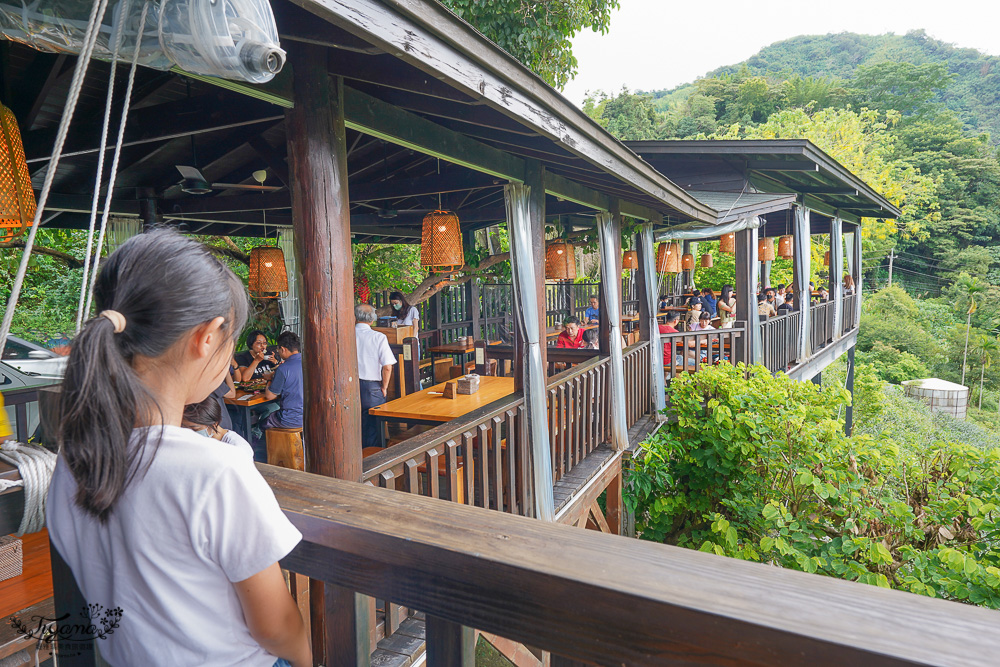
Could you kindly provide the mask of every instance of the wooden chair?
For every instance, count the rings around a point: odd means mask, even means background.
[[[305,471],[305,458],[302,437],[303,428],[273,428],[265,430],[266,437],[267,457],[268,464],[301,471]]]

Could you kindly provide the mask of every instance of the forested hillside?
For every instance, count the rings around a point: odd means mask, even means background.
[[[989,133],[995,145],[1000,140],[1000,57],[991,56],[974,49],[957,47],[929,37],[923,30],[900,35],[863,35],[851,33],[799,36],[767,46],[743,63],[721,67],[707,74],[706,79],[735,74],[745,67],[754,75],[775,76],[785,80],[797,76],[845,81],[855,78],[859,68],[881,62],[909,63],[914,65],[945,64],[952,79],[950,84],[934,98],[956,113],[966,130]],[[665,111],[674,103],[685,98],[698,88],[693,84],[685,84],[674,89],[653,91],[648,93],[658,110]]]

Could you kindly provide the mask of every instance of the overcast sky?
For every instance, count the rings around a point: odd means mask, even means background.
[[[563,92],[573,103],[581,105],[587,90],[619,91],[624,84],[631,89],[653,90],[672,87],[690,81],[718,67],[743,61],[768,44],[804,34],[823,34],[849,31],[866,34],[901,33],[922,28],[931,36],[957,46],[976,48],[992,55],[1000,55],[1000,0],[838,0],[834,2],[804,2],[800,0],[762,0],[755,2],[728,0],[620,0],[621,9],[612,16],[609,34],[602,35],[587,31],[574,38],[574,51],[579,61],[579,73]]]

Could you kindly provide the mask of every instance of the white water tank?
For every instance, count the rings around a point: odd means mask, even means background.
[[[906,396],[919,400],[929,407],[932,412],[941,412],[959,419],[965,419],[967,414],[969,391],[968,387],[936,378],[910,380],[902,382]]]

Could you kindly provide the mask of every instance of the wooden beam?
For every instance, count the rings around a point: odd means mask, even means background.
[[[247,142],[254,151],[266,164],[268,169],[283,185],[287,186],[291,185],[286,158],[279,150],[269,144],[263,137],[259,136],[249,138]]]
[[[502,185],[502,181],[491,176],[463,170],[459,172],[438,174],[415,178],[390,180],[352,185],[350,192],[352,203],[372,201],[380,201],[471,190],[488,187],[497,187]]]
[[[747,162],[747,169],[751,171],[767,171],[784,172],[807,171],[819,172],[819,165],[809,162],[804,162],[777,160],[751,160]]]

